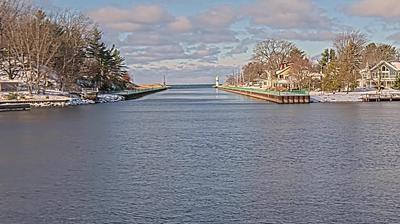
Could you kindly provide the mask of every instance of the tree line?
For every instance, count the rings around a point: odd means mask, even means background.
[[[317,89],[325,91],[329,91],[354,90],[357,86],[357,81],[360,77],[360,71],[366,68],[370,68],[383,60],[391,62],[399,59],[399,51],[393,46],[388,44],[370,43],[365,35],[358,31],[349,31],[337,35],[333,41],[333,48],[325,49],[322,53],[318,63],[314,63],[306,54],[304,51],[297,47],[294,43],[284,40],[269,39],[258,43],[254,50],[254,55],[250,62],[243,67],[240,81],[244,83],[253,82],[258,79],[277,79],[276,72],[282,68],[282,65],[290,65],[292,77],[296,82],[299,89]],[[238,83],[238,78],[234,75],[228,76],[227,83],[232,84]],[[322,80],[313,78],[312,74],[323,74]],[[400,79],[395,86],[400,86]]]
[[[22,0],[1,0],[0,5],[0,74],[12,79],[23,80],[30,92],[35,93],[48,89],[57,89],[63,91],[78,91],[82,87],[99,89],[105,91],[130,88],[130,81],[125,62],[118,49],[114,46],[109,47],[103,42],[101,30],[87,17],[80,13],[66,10],[49,12],[31,5]]]

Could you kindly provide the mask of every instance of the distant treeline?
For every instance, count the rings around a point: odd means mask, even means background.
[[[30,4],[23,0],[0,0],[0,75],[13,79],[23,80],[30,92],[39,92],[46,89],[56,89],[64,91],[78,91],[81,87],[92,88],[98,88],[104,91],[108,90],[125,89],[131,87],[130,79],[126,69],[125,62],[118,49],[114,46],[109,47],[102,40],[102,31],[87,17],[80,13],[67,10],[53,11],[47,11]]]
[[[383,60],[390,62],[399,60],[400,56],[398,49],[394,46],[387,44],[371,43],[363,33],[356,31],[351,31],[338,34],[333,41],[333,48],[324,50],[320,58],[316,64],[308,57],[306,53],[291,42],[283,40],[269,39],[258,43],[254,51],[254,55],[250,62],[244,66],[242,74],[239,78],[242,82],[252,82],[258,79],[277,80],[276,72],[282,68],[282,65],[290,65],[292,76],[300,89],[308,89],[311,87],[326,91],[331,91],[350,90],[357,87],[357,81],[360,77],[360,71],[363,69],[368,69]],[[233,75],[228,77],[227,82],[230,84],[237,83],[238,77]],[[313,79],[312,73],[318,73],[323,74],[323,79]],[[400,88],[400,76],[394,87],[395,88]]]

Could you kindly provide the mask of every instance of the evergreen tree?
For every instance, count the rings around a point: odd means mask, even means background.
[[[88,64],[88,72],[91,79],[92,85],[104,91],[119,89],[124,89],[126,81],[123,77],[126,73],[125,59],[121,56],[120,52],[114,45],[109,49],[106,45],[102,40],[102,33],[96,27],[93,31],[91,40],[89,41],[89,45],[86,51],[86,57],[89,59]]]
[[[319,61],[319,65],[321,69],[321,72],[325,74],[327,71],[328,66],[330,62],[335,60],[336,58],[336,53],[334,49],[325,49],[321,55],[321,59]]]
[[[324,73],[325,73],[327,65],[328,65],[329,61],[329,49],[325,49],[321,55],[321,59],[319,61],[319,65],[321,69],[321,72]]]
[[[341,89],[342,87],[342,83],[339,77],[338,70],[336,63],[337,63],[336,60],[332,60],[328,65],[326,71],[325,76],[322,81],[322,89],[325,91],[336,91]]]
[[[393,86],[394,89],[399,90],[400,90],[400,75],[398,75],[396,80]]]

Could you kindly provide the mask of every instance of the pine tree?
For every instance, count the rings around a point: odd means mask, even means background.
[[[398,75],[396,80],[393,86],[394,89],[399,90],[400,90],[400,75]]]
[[[329,62],[329,49],[325,49],[321,55],[321,59],[319,61],[319,65],[323,74],[324,73],[326,72],[326,68]]]
[[[102,33],[96,27],[93,31],[91,40],[89,41],[89,45],[86,51],[86,56],[89,60],[89,73],[93,73],[91,74],[93,85],[101,90],[106,90],[122,89],[126,87],[124,87],[125,79],[122,78],[126,73],[125,59],[121,56],[120,52],[114,45],[109,49],[103,41],[102,43]]]
[[[102,32],[96,27],[92,32],[92,36],[89,42],[89,44],[86,50],[86,56],[89,60],[88,64],[89,68],[89,76],[91,79],[93,85],[98,88],[103,89],[106,82],[109,70],[111,57],[110,53],[107,48],[106,44],[102,40]]]

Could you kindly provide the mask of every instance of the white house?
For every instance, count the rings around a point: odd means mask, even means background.
[[[394,84],[400,74],[400,62],[392,62],[382,61],[369,69],[367,68],[361,71],[361,77],[358,81],[359,83],[359,87],[364,88],[375,88],[379,86],[386,88],[391,88]]]

